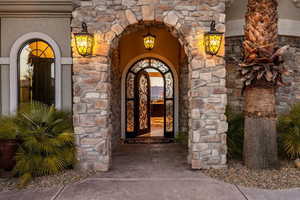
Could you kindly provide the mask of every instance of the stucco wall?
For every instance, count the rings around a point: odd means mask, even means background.
[[[279,0],[279,8],[278,6],[279,16],[281,19],[285,19],[298,20],[300,19],[300,14],[299,7],[298,9],[292,1],[293,0]],[[243,19],[245,15],[246,11],[247,4],[248,0],[235,0],[231,5],[231,6],[226,9],[226,20],[228,21],[232,20]]]
[[[178,72],[180,57],[181,47],[177,39],[168,32],[164,26],[151,27],[150,32],[156,36],[156,43],[155,47],[151,52],[151,53],[159,55],[167,59],[171,62]],[[149,53],[149,51],[145,49],[142,42],[138,43],[135,41],[142,40],[144,35],[146,35],[148,31],[147,26],[135,26],[140,28],[136,30],[131,30],[132,34],[125,34],[123,35],[119,45],[121,54],[120,61],[120,66],[122,71],[126,65],[138,55]]]
[[[278,8],[279,16],[279,34],[289,36],[296,36],[300,37],[300,8],[296,6],[293,0],[280,0]],[[247,4],[247,0],[234,0],[232,4],[226,9],[226,36],[229,37],[235,36],[239,36],[244,34],[243,28],[245,24],[245,17]]]
[[[71,49],[70,45],[71,35],[70,18],[31,18],[29,17],[25,18],[1,17],[1,57],[9,57],[11,50],[12,46],[17,39],[23,35],[29,33],[34,32],[38,32],[46,34],[52,38],[58,45],[60,49],[62,57],[71,57]],[[64,109],[71,110],[72,106],[72,94],[71,65],[62,65],[62,108]],[[9,81],[9,65],[1,65],[1,111],[4,115],[9,113],[10,96],[9,90],[10,86]]]
[[[70,44],[71,34],[70,19],[66,18],[2,18],[1,41],[2,41],[1,46],[1,56],[8,57],[10,53],[10,50],[14,42],[21,36],[27,33],[32,32],[39,32],[44,33],[48,35],[57,42],[61,49],[62,57],[71,57],[71,51]]]

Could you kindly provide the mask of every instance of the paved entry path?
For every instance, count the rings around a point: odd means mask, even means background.
[[[130,145],[121,145],[117,151],[113,154],[113,167],[111,171],[106,173],[100,173],[83,181],[60,188],[53,188],[47,191],[41,192],[28,190],[17,192],[10,192],[0,193],[0,199],[11,200],[103,200],[300,200],[300,189],[276,191],[267,190],[249,189],[221,182],[205,176],[200,171],[190,170],[186,162],[186,150],[180,146],[175,144],[132,144]]]

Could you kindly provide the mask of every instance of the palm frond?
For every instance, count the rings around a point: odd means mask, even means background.
[[[281,143],[280,147],[284,153],[288,156],[293,159],[296,158],[300,158],[300,103],[297,103],[299,104],[295,104],[291,109],[290,112],[279,117],[278,124],[277,129],[278,127],[278,132],[280,137],[279,139]]]
[[[74,138],[71,117],[70,113],[56,110],[53,106],[49,107],[43,104],[35,102],[35,103],[25,106],[20,112],[17,117],[16,124],[22,143],[16,155],[16,165],[14,169],[14,173],[20,176],[20,185],[23,185],[30,181],[32,177],[54,174],[64,170],[72,166],[76,162]]]

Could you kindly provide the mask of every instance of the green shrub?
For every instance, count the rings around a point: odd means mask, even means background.
[[[53,106],[49,107],[40,103],[33,103],[24,107],[23,107],[18,114],[16,122],[21,141],[21,143],[16,156],[16,165],[14,169],[15,174],[20,176],[20,185],[23,186],[27,184],[32,178],[38,176],[51,175],[72,167],[75,162],[75,147],[72,126],[72,121],[70,113],[56,110]]]
[[[188,145],[188,133],[184,132],[178,132],[175,138],[175,142],[180,144],[187,145]]]
[[[226,113],[228,124],[227,141],[228,151],[228,155],[230,158],[237,159],[241,160],[243,158],[243,154],[244,134],[244,117],[242,113],[237,113],[233,112],[229,105],[226,109]]]
[[[15,117],[7,116],[3,116],[1,117],[0,118],[0,140],[13,139],[17,139],[17,130],[15,121]]]
[[[287,155],[290,159],[300,158],[300,103],[298,103],[293,106],[290,112],[279,117],[277,129],[279,134],[279,151],[281,155]]]

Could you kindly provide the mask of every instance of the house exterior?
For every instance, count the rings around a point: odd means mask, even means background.
[[[230,63],[225,63],[224,54],[240,57],[240,44],[243,34],[242,25],[247,1],[203,0],[199,1],[191,0],[97,0],[74,1],[58,0],[5,1],[0,0],[1,33],[0,38],[1,93],[0,104],[2,115],[15,113],[22,104],[35,100],[54,105],[59,109],[73,110],[74,128],[78,153],[79,165],[82,169],[108,170],[112,164],[112,151],[121,139],[158,136],[164,138],[174,138],[180,132],[188,133],[189,138],[188,153],[188,162],[193,169],[219,168],[226,167],[226,156],[227,152],[226,133],[228,126],[226,121],[225,110],[227,104],[233,105],[237,111],[242,109],[241,84],[236,76],[236,68]],[[295,73],[286,79],[292,81],[292,86],[280,89],[278,94],[278,109],[283,110],[298,100],[298,86],[297,67],[300,67],[299,51],[300,29],[299,1],[286,0],[279,3],[281,44],[291,44],[291,55],[287,63]],[[204,43],[204,34],[210,30],[212,20],[216,21],[216,29],[226,34],[217,57],[206,54]],[[94,34],[93,55],[85,57],[78,54],[73,34],[81,31],[82,22],[86,23],[89,32]],[[149,33],[156,36],[155,46],[151,51],[144,49],[143,38]]]
[[[285,65],[290,71],[290,75],[284,77],[284,81],[290,85],[288,86],[279,88],[277,92],[277,112],[280,113],[286,112],[294,103],[299,102],[299,69],[300,59],[299,55],[300,51],[300,14],[299,10],[300,4],[298,0],[292,1],[284,0],[279,2],[278,12],[279,12],[279,46],[290,45],[290,49],[285,59]],[[242,57],[241,50],[241,43],[243,39],[243,27],[245,23],[244,17],[246,10],[246,5],[247,1],[233,1],[230,7],[227,10],[226,31],[226,55],[238,58]],[[241,93],[242,83],[237,77],[238,72],[232,63],[228,62],[227,65],[227,78],[228,100],[229,104],[237,111],[242,111],[243,105],[243,97]]]
[[[55,53],[55,68],[57,68],[56,81],[56,107],[62,109],[72,109],[72,87],[71,74],[72,55],[70,46],[71,38],[71,29],[70,25],[73,7],[71,1],[63,1],[59,0],[49,1],[44,0],[38,1],[24,1],[0,1],[1,36],[1,62],[1,107],[0,109],[2,114],[8,114],[13,112],[17,109],[18,103],[18,92],[19,88],[18,83],[18,71],[19,65],[18,60],[19,52],[29,40],[38,39],[45,41],[51,45]]]

